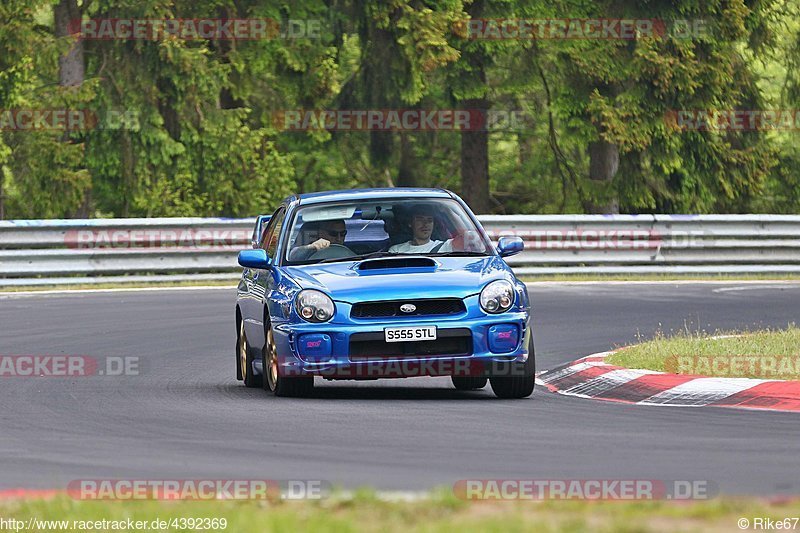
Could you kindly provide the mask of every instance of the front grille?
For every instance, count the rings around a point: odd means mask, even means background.
[[[455,298],[447,298],[445,299],[413,300],[360,303],[354,305],[351,312],[351,318],[373,318],[440,315],[453,315],[463,313],[467,310],[462,300]],[[405,313],[400,310],[400,307],[405,304],[412,304],[416,306],[416,310],[410,313]]]
[[[471,331],[467,328],[437,330],[437,339],[433,341],[411,341],[391,343],[384,342],[384,332],[359,333],[351,335],[349,347],[350,351],[350,360],[355,361],[362,360],[406,357],[467,356],[472,354],[472,338]]]

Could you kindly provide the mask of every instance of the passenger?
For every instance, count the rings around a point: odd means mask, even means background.
[[[445,241],[431,240],[431,236],[434,228],[435,212],[434,207],[430,205],[417,205],[410,211],[411,219],[409,225],[411,229],[413,237],[409,241],[391,246],[388,251],[391,253],[424,253],[449,252],[453,251],[452,244],[452,239]]]
[[[331,220],[321,222],[316,240],[310,244],[294,248],[289,254],[289,260],[294,261],[300,261],[305,260],[312,256],[315,252],[327,248],[332,244],[343,246],[347,232],[344,220]]]

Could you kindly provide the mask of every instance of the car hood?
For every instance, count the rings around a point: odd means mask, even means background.
[[[511,270],[499,256],[482,257],[431,257],[437,265],[429,267],[383,268],[375,270],[359,270],[359,262],[347,261],[332,263],[285,267],[286,272],[302,289],[316,289],[327,293],[335,300],[349,303],[401,299],[422,295],[428,298],[455,297],[462,298],[479,293],[486,284],[497,279],[514,280]]]

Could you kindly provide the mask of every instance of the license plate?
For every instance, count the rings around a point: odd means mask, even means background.
[[[384,328],[385,340],[387,343],[392,342],[417,341],[436,340],[437,336],[437,330],[436,326],[425,326],[423,327],[402,327]]]

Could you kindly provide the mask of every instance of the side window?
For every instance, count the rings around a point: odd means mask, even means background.
[[[266,251],[268,256],[274,260],[278,243],[280,237],[281,231],[285,217],[285,210],[281,207],[272,217],[269,224],[265,230],[265,237],[262,241],[262,247]]]
[[[259,237],[257,243],[257,248],[265,248],[264,244],[270,231],[273,226],[270,222],[268,224],[262,227],[262,231]]]
[[[262,248],[261,243],[262,245],[263,240],[266,235],[266,231],[271,217],[270,218],[260,215],[257,219],[257,223],[253,230],[252,241],[252,248]]]

